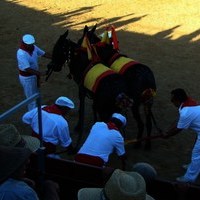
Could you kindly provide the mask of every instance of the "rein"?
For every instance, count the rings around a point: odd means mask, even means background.
[[[132,144],[138,142],[140,142],[148,140],[152,140],[160,138],[164,137],[163,136],[162,132],[161,134],[156,135],[152,136],[148,136],[140,139],[133,139],[127,140],[125,141],[125,145]]]

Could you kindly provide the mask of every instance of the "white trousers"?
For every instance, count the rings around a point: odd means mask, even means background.
[[[37,77],[35,75],[26,77],[24,76],[19,75],[19,80],[23,88],[24,92],[24,93],[26,97],[27,98],[31,96],[39,91],[37,85]],[[36,101],[34,101],[29,104],[28,105],[28,110],[31,110],[37,106]]]
[[[191,182],[195,182],[197,178],[200,173],[200,137],[199,135],[195,143],[194,147],[192,151],[191,159],[191,163],[190,163],[186,172],[184,176],[185,179]]]

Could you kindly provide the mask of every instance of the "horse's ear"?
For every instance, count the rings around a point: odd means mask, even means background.
[[[68,32],[68,30],[62,35],[66,38],[68,35],[69,30]]]
[[[93,34],[96,30],[97,24],[95,24],[91,30],[91,31]]]
[[[85,37],[85,35],[86,35],[89,30],[88,26],[86,24],[83,31]]]

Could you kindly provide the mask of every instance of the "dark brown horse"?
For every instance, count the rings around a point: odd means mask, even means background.
[[[96,59],[89,60],[88,57],[87,49],[79,45],[67,38],[68,34],[68,30],[67,32],[60,36],[55,45],[53,50],[51,63],[49,65],[49,69],[52,69],[52,71],[61,71],[63,65],[66,61],[69,67],[70,73],[73,79],[77,83],[79,90],[79,99],[80,103],[79,112],[79,118],[76,130],[83,132],[84,116],[85,111],[84,108],[85,97],[90,96],[93,101],[93,110],[95,114],[94,118],[96,122],[98,116],[101,121],[107,121],[111,116],[115,112],[121,112],[123,105],[121,108],[121,103],[130,99],[127,96],[127,88],[126,83],[121,75],[108,68],[102,64],[100,60]],[[127,108],[127,103],[126,105],[123,104]]]
[[[102,42],[102,38],[98,37],[95,33],[96,25],[90,30],[86,25],[84,29],[83,34],[78,43],[82,42],[84,36],[87,35],[90,42],[94,47],[98,55],[102,60],[106,66],[110,67],[110,68],[123,76],[126,81],[128,88],[128,94],[133,100],[132,112],[135,119],[137,123],[138,128],[138,132],[137,137],[138,141],[143,137],[144,127],[146,126],[147,137],[150,138],[152,130],[152,119],[155,124],[157,129],[160,131],[157,126],[154,118],[152,114],[152,108],[154,96],[156,92],[156,84],[154,75],[151,69],[147,66],[130,58],[125,55],[120,54],[118,49],[116,47],[118,41],[111,39],[113,38],[108,38]],[[141,117],[140,108],[142,104],[144,106],[145,120],[145,126]],[[151,146],[150,140],[146,140],[145,148],[149,149]],[[138,147],[142,144],[139,142],[134,146]],[[111,42],[106,42],[106,40],[109,41]],[[106,32],[103,33],[106,34]]]

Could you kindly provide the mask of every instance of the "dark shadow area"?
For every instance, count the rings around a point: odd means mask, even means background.
[[[48,14],[48,7],[40,11],[16,4],[20,1],[12,1],[0,0],[0,53],[1,57],[0,62],[1,69],[0,82],[0,113],[4,112],[24,99],[23,92],[18,80],[18,75],[16,59],[16,52],[22,35],[26,33],[32,33],[36,38],[36,44],[43,49],[51,52],[56,41],[60,35],[69,29],[69,36],[72,40],[77,41],[81,37],[84,26],[90,24],[97,24],[97,33],[101,34],[106,24],[112,24],[118,29],[123,26],[133,26],[139,21],[148,16],[149,14],[145,13],[139,17],[134,13],[104,20],[100,18],[92,18],[88,20],[81,18],[82,14],[93,12],[94,7],[90,6],[64,13],[56,14]],[[155,75],[158,90],[153,109],[160,128],[165,130],[175,119],[177,111],[171,104],[169,99],[170,91],[177,87],[182,87],[197,100],[200,100],[200,90],[199,77],[200,71],[199,67],[200,59],[200,49],[199,45],[200,39],[193,41],[192,40],[200,35],[200,28],[192,33],[182,36],[176,39],[172,39],[173,32],[182,25],[177,23],[175,26],[152,35],[133,32],[129,32],[124,29],[117,31],[121,53],[125,54],[134,59],[149,66],[153,71]],[[146,152],[142,149],[137,151],[130,146],[127,147],[130,156],[129,161],[130,167],[133,162],[144,160],[153,164],[158,170],[161,176],[173,179],[183,173],[180,167],[183,163],[183,159],[186,163],[189,159],[194,136],[187,134],[183,134],[167,141],[160,140],[154,141],[152,152]],[[58,96],[68,96],[74,100],[76,106],[75,111],[70,115],[70,125],[72,130],[77,120],[78,101],[77,86],[72,80],[67,79],[68,69],[66,65],[61,72],[53,74],[47,83],[43,84],[41,89],[42,99],[45,104],[53,103]],[[15,124],[21,132],[31,131],[21,121],[21,116],[26,109],[23,110],[8,120]],[[90,100],[86,101],[86,132],[90,128],[93,122],[91,104]],[[129,124],[126,129],[128,137],[133,138],[136,129],[135,124],[130,113],[127,113]],[[40,65],[45,70],[48,61],[41,60]],[[169,157],[173,157],[174,162],[172,167]],[[76,25],[83,28],[77,31]],[[117,159],[113,157],[113,162]]]

